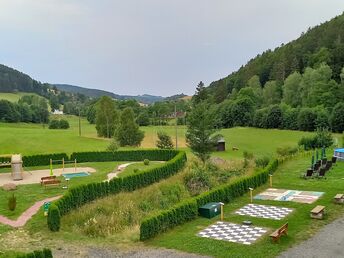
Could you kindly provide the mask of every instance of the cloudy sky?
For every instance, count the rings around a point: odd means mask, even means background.
[[[102,89],[121,94],[150,94],[166,96],[178,93],[192,94],[198,82],[202,80],[207,84],[231,73],[257,54],[267,49],[272,48],[296,38],[309,27],[328,20],[344,11],[344,0],[175,0],[171,1],[155,0],[14,0],[0,0],[0,62],[22,71],[43,82],[64,83]]]

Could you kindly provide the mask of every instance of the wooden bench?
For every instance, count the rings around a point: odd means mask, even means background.
[[[324,218],[325,210],[325,206],[317,205],[319,206],[317,206],[313,209],[311,210],[310,214],[311,218],[318,219],[322,219]]]
[[[59,186],[61,182],[62,181],[55,179],[51,179],[53,180],[46,180],[42,182],[44,183],[42,183],[45,187],[50,186]]]
[[[344,194],[337,194],[334,198],[334,203],[339,204],[343,204],[344,202]]]
[[[41,177],[41,185],[43,185],[44,181],[55,180],[56,178],[56,176],[49,176],[45,177]]]
[[[270,237],[272,240],[274,242],[278,241],[282,235],[287,235],[288,231],[288,223],[287,223],[283,225],[279,228],[270,234]]]

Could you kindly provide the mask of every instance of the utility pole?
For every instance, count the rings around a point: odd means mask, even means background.
[[[81,136],[81,124],[80,111],[80,106],[79,108],[79,136]]]
[[[178,129],[177,122],[177,114],[176,105],[176,101],[175,104],[175,136],[176,140],[175,145],[176,149],[178,149],[178,131],[177,127]]]

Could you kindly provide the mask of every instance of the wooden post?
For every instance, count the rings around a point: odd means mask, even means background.
[[[77,165],[75,164],[77,164],[77,160],[75,158],[74,165],[75,163],[74,171],[76,172]]]
[[[221,221],[225,220],[224,219],[224,203],[220,202],[221,208]]]
[[[272,174],[269,174],[270,182],[270,187],[272,187]]]
[[[52,163],[52,159],[50,159],[50,176],[53,176],[53,172]]]
[[[63,169],[63,173],[64,171],[65,165],[64,158],[62,159]]]
[[[253,201],[253,188],[249,188],[250,192],[250,200],[252,204]]]

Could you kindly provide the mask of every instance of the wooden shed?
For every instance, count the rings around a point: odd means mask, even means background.
[[[225,147],[225,141],[222,137],[222,139],[218,140],[217,145],[217,151],[225,151],[226,150]]]

